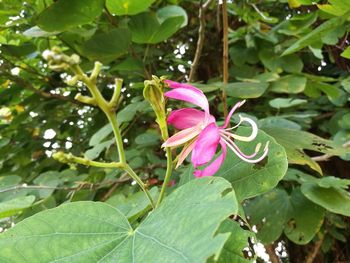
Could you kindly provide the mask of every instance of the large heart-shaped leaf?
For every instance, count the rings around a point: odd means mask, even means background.
[[[302,92],[305,89],[307,81],[307,78],[303,76],[293,75],[286,75],[273,82],[272,83],[270,90],[277,93],[281,93],[294,94]]]
[[[39,213],[21,222],[13,228],[0,235],[0,262],[49,262],[53,261],[68,262],[118,262],[123,263],[136,262],[166,262],[170,263],[191,262],[205,262],[212,254],[217,258],[230,234],[214,234],[221,222],[230,215],[237,213],[238,207],[236,198],[229,182],[221,178],[212,177],[194,180],[177,189],[163,202],[161,206],[150,214],[137,228],[133,229],[124,215],[118,210],[104,203],[84,202],[69,203],[56,208]]]
[[[87,0],[83,1],[79,0],[61,0],[55,2],[39,14],[37,21],[37,25],[42,29],[49,32],[58,31],[64,31],[70,28],[80,25],[86,24],[91,22],[97,17],[101,15],[104,5],[104,0]]]
[[[253,262],[253,259],[249,258],[244,255],[244,251],[251,249],[250,244],[255,238],[255,233],[243,229],[238,222],[227,219],[220,226],[218,232],[221,233],[231,232],[231,234],[223,249],[217,262],[220,263],[233,263],[231,262],[240,263],[246,263]],[[209,261],[210,263],[213,261]]]
[[[320,184],[309,182],[302,185],[301,188],[302,193],[310,200],[315,203],[334,213],[341,214],[346,216],[350,216],[350,194],[345,190],[338,187],[333,187],[334,181],[338,182],[333,179],[333,184],[328,185],[329,187],[321,187]]]
[[[273,128],[267,127],[262,127],[262,129],[275,138],[277,142],[281,144],[286,150],[288,157],[289,163],[304,165],[306,164],[311,168],[322,174],[322,171],[319,165],[308,156],[304,153],[304,149],[325,153],[332,155],[340,155],[345,154],[348,150],[342,147],[333,141],[327,140],[313,134],[304,131],[300,131],[289,129],[274,127]]]
[[[138,217],[144,215],[146,210],[147,211],[152,208],[151,207],[151,206],[148,199],[145,194],[141,191],[131,195],[126,198],[125,197],[125,196],[121,194],[115,195],[106,201],[108,203],[114,206],[127,217],[130,222],[131,222],[135,221]],[[153,187],[150,191],[151,196],[155,201],[158,197],[158,191],[157,187]]]
[[[306,244],[310,242],[315,235],[319,230],[323,223],[324,215],[325,210],[321,207],[309,201],[301,192],[299,187],[293,190],[291,197],[291,208],[288,221],[285,228],[284,232],[289,239],[298,244]]]
[[[165,40],[172,36],[176,32],[186,24],[187,18],[186,12],[182,8],[170,9],[167,6],[162,9],[158,10],[157,14],[151,13],[143,13],[132,17],[129,23],[129,27],[132,33],[132,41],[136,43],[156,44]],[[164,11],[165,8],[167,9]]]
[[[238,199],[241,200],[252,197],[265,192],[275,187],[277,184],[283,177],[287,170],[287,166],[288,166],[286,153],[283,147],[277,143],[274,139],[262,131],[259,132],[255,141],[250,143],[237,141],[236,143],[243,152],[248,154],[254,152],[254,151],[258,142],[264,144],[269,141],[269,154],[264,160],[257,164],[251,164],[244,161],[239,158],[229,150],[225,162],[215,176],[222,176],[232,183],[237,195]],[[242,127],[238,129],[237,133],[247,136],[252,132],[248,127]]]
[[[126,53],[127,53],[129,46],[131,42],[131,34],[129,30],[125,29],[114,29],[109,32],[105,33],[100,33],[95,35],[83,44],[81,51],[84,55],[93,60],[105,60],[109,61],[114,59]]]
[[[251,224],[256,226],[258,231],[257,236],[258,239],[265,244],[271,243],[278,239],[282,233],[286,222],[288,218],[288,214],[290,209],[290,197],[284,189],[273,189],[273,190],[263,195],[259,196],[252,200],[247,201],[244,208],[247,216],[249,216]]]
[[[106,6],[109,12],[116,15],[120,16],[121,15],[134,15],[147,10],[155,0],[107,0],[106,2]]]
[[[231,83],[227,84],[226,89],[227,95],[232,97],[239,98],[257,98],[263,95],[269,85],[267,82],[260,82],[256,83],[252,82],[253,83],[247,82],[237,82],[235,83]]]

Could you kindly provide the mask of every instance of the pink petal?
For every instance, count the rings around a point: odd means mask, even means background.
[[[241,101],[235,104],[234,106],[229,113],[225,120],[225,122],[223,126],[220,127],[222,128],[226,128],[230,122],[230,120],[234,112],[245,103],[245,100]]]
[[[175,99],[180,100],[191,103],[198,106],[204,110],[208,115],[209,113],[209,105],[208,101],[206,97],[202,92],[198,92],[194,90],[180,87],[169,91],[164,94],[166,97]]]
[[[199,89],[191,85],[183,83],[179,83],[174,81],[168,80],[163,81],[166,82],[169,86],[171,88],[181,88],[179,87],[183,88],[190,89],[197,92],[202,93],[204,92]]]
[[[175,110],[171,112],[167,120],[168,123],[172,125],[177,129],[181,130],[195,126],[200,123],[202,122],[203,123],[206,115],[205,112],[196,109],[190,108],[182,108],[184,109]],[[215,118],[211,115],[209,118],[209,123],[215,122]]]
[[[177,169],[180,166],[190,153],[193,149],[195,145],[196,140],[194,140],[194,141],[184,147],[179,155],[179,156],[176,167]]]
[[[226,157],[227,152],[225,143],[220,140],[220,144],[222,148],[222,152],[218,157],[217,159],[216,159],[208,166],[203,170],[195,170],[194,172],[194,176],[198,178],[200,177],[207,176],[211,176],[215,174],[220,168],[224,161]]]
[[[214,156],[216,152],[216,150],[220,140],[219,128],[217,127],[215,123],[211,123],[202,131],[196,141],[195,147],[194,148],[192,152],[192,155],[191,160],[195,168],[200,165],[203,165],[209,162]]]
[[[195,127],[188,128],[181,131],[177,133],[172,136],[167,140],[163,143],[162,147],[171,147],[178,146],[185,143],[189,141],[199,134],[201,132],[201,128],[198,126],[193,126]]]

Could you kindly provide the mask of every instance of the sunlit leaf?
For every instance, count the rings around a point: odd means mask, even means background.
[[[76,261],[107,262],[118,260],[118,262],[167,262],[171,263],[188,262],[205,262],[211,255],[217,258],[230,234],[214,234],[221,222],[230,215],[237,213],[237,202],[230,184],[222,178],[213,177],[211,178],[203,178],[192,181],[173,192],[158,209],[153,212],[137,228],[132,228],[127,219],[120,211],[104,203],[82,202],[69,203],[56,208],[42,212],[20,223],[13,228],[0,235],[0,253],[2,261],[11,262],[23,262],[24,259],[31,258],[41,262],[57,260],[68,262]],[[12,253],[19,249],[22,253]]]
[[[102,12],[104,4],[104,0],[87,0],[83,1],[77,0],[61,0],[55,2],[40,13],[36,21],[38,26],[42,29],[49,32],[58,31],[64,31],[70,28],[80,25],[86,24],[91,22],[99,16]]]

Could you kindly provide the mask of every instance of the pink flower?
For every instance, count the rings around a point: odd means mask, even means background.
[[[225,160],[227,152],[227,147],[235,153],[241,159],[249,163],[256,163],[265,158],[268,152],[268,146],[269,142],[267,142],[260,157],[256,157],[261,147],[261,143],[258,143],[253,154],[247,155],[242,152],[233,140],[248,142],[252,141],[257,137],[258,128],[256,124],[252,119],[239,115],[240,119],[239,123],[235,126],[231,128],[227,127],[234,112],[246,102],[244,101],[238,102],[231,110],[222,126],[217,126],[215,118],[209,113],[209,104],[207,98],[201,90],[193,86],[166,80],[166,82],[172,89],[164,94],[166,97],[191,103],[201,108],[202,110],[187,108],[172,111],[169,116],[167,122],[180,131],[169,138],[162,146],[165,147],[175,147],[185,145],[178,158],[177,167],[181,164],[192,151],[191,161],[196,169],[194,173],[195,177],[212,176],[217,172]],[[248,123],[252,129],[250,136],[241,136],[230,132],[244,122]],[[221,153],[215,160],[211,162],[217,151],[220,144],[221,148]],[[208,165],[201,171],[198,167]]]

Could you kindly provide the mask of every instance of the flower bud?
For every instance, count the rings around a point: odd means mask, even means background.
[[[144,87],[145,85],[143,92],[144,97],[151,105],[156,115],[156,120],[162,132],[163,138],[167,137],[167,132],[165,132],[167,126],[166,123],[166,116],[165,105],[164,94],[163,96],[165,84],[163,81],[164,79],[163,77],[159,78],[155,76],[152,76],[152,80],[146,80],[144,83]]]

